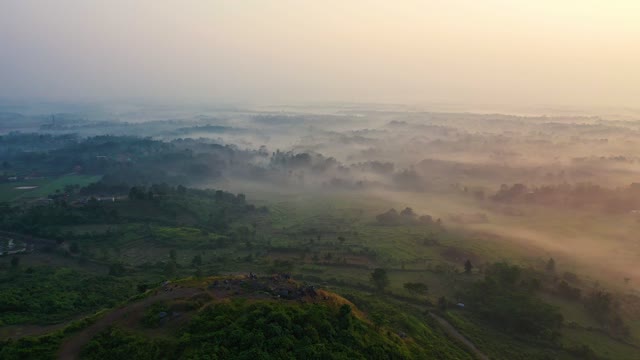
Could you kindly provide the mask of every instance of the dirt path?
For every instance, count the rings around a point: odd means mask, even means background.
[[[14,325],[4,326],[0,328],[0,340],[4,340],[11,339],[15,340],[20,339],[26,337],[30,337],[43,335],[63,328],[69,324],[69,322],[63,322],[63,323],[48,325]]]
[[[170,291],[160,291],[156,294],[139,301],[114,310],[102,317],[95,323],[84,329],[80,332],[73,335],[64,341],[58,353],[58,359],[69,360],[78,359],[82,348],[96,335],[117,321],[122,319],[132,313],[140,313],[148,306],[159,301],[190,297],[201,292],[201,289],[193,288],[181,288],[175,287]]]
[[[484,360],[489,360],[489,357],[476,348],[476,346],[459,332],[448,321],[441,317],[429,311],[429,315],[437,321],[442,327],[445,332],[450,336],[457,340],[471,350],[474,355],[479,359]]]

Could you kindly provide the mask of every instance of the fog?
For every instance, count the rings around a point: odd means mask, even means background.
[[[219,302],[238,296],[270,303],[280,330],[307,316],[282,314],[273,304],[293,300],[333,306],[320,330],[306,329],[298,355],[325,350],[316,333],[338,334],[329,340],[347,339],[350,352],[368,327],[384,343],[362,342],[374,357],[404,344],[437,352],[415,358],[443,357],[459,340],[472,351],[459,354],[481,358],[637,358],[640,323],[640,90],[640,2],[636,0],[535,1],[478,0],[325,0],[136,0],[0,0],[0,273],[3,277],[0,305],[0,349],[3,354],[34,354],[73,344],[81,357],[112,344],[176,354],[185,350]],[[197,349],[232,354],[226,343],[196,344]],[[124,314],[122,306],[135,307],[130,320],[114,323],[113,313]],[[147,342],[142,338],[176,330],[179,337]],[[330,301],[322,288],[345,293],[345,303]],[[262,349],[271,351],[272,342],[256,341]],[[75,346],[75,336],[85,337],[88,344]],[[56,330],[33,341],[23,337],[43,333]],[[106,310],[114,304],[124,304],[105,317]],[[108,323],[107,333],[91,330]],[[314,304],[313,320],[322,314]]]
[[[636,182],[640,175],[638,132],[638,121],[619,122],[597,117],[528,117],[493,114],[446,113],[373,109],[367,112],[345,109],[320,114],[303,112],[270,114],[240,113],[218,116],[218,122],[241,130],[213,134],[194,130],[181,135],[214,139],[219,142],[254,149],[262,148],[264,155],[252,159],[250,168],[235,164],[220,179],[201,185],[228,188],[268,198],[274,194],[317,194],[321,197],[344,193],[377,199],[399,209],[410,206],[419,213],[441,218],[447,227],[483,235],[484,241],[511,249],[525,259],[554,257],[580,273],[615,282],[625,277],[637,278],[638,248],[633,235],[639,220],[636,210],[640,205],[640,199]],[[382,213],[386,208],[375,209]]]
[[[640,23],[636,20],[640,7],[637,1],[540,1],[524,4],[498,0],[484,1],[347,1],[172,1],[94,1],[64,0],[52,2],[30,0],[8,1],[0,3],[0,59],[1,97],[13,99],[96,101],[137,99],[180,102],[287,104],[306,102],[379,102],[441,105],[464,104],[467,110],[488,109],[499,111],[516,108],[521,112],[559,104],[583,111],[588,108],[636,107],[640,77],[636,64],[640,62]]]
[[[408,207],[442,220],[447,228],[482,238],[484,243],[505,247],[527,260],[553,256],[589,275],[614,279],[640,276],[635,267],[639,251],[633,237],[638,224],[640,163],[640,111],[636,108],[640,55],[640,26],[633,15],[640,9],[637,2],[539,2],[519,7],[503,1],[403,2],[362,1],[317,3],[304,1],[242,2],[178,1],[96,2],[66,0],[57,2],[13,1],[0,4],[0,75],[3,85],[0,90],[0,130],[18,149],[4,148],[8,163],[21,151],[31,152],[63,146],[85,146],[99,156],[113,140],[91,137],[107,135],[151,137],[137,151],[114,149],[114,159],[126,159],[144,168],[142,176],[125,168],[104,177],[106,183],[155,181],[244,192],[256,199],[283,196],[327,197],[341,194],[379,201],[380,208],[367,208],[372,214]],[[34,132],[61,137],[49,144],[30,145],[19,136]],[[71,154],[59,163],[76,165],[83,162]],[[149,145],[163,158],[145,158]]]
[[[31,148],[15,131],[75,137],[65,140],[73,146],[88,147],[80,152],[90,156],[113,152],[114,172],[103,181],[114,184],[136,181],[147,184],[160,182],[241,192],[254,199],[263,199],[269,203],[275,198],[307,197],[309,202],[332,196],[376,199],[377,206],[363,205],[373,216],[392,208],[410,207],[419,213],[441,219],[448,229],[467,232],[461,239],[481,238],[480,244],[492,244],[528,262],[552,256],[582,273],[615,282],[625,277],[637,277],[638,248],[634,236],[639,225],[640,194],[639,121],[611,119],[597,116],[522,116],[518,115],[419,111],[414,107],[375,105],[335,105],[303,107],[234,107],[129,105],[108,105],[76,107],[64,105],[45,105],[3,107],[20,113],[3,111],[2,132],[23,151],[40,150],[50,145],[39,142]],[[120,136],[149,136],[139,148],[105,150],[118,143],[118,138],[92,138],[106,134]],[[80,160],[73,152],[58,162],[73,164],[92,160]],[[4,150],[8,163],[19,152],[10,146]],[[94,171],[111,173],[94,163]],[[150,140],[157,149],[149,152]],[[43,108],[60,112],[42,113]],[[57,166],[55,171],[70,171]],[[138,164],[132,170],[128,163]]]

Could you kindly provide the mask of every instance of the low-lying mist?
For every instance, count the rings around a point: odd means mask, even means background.
[[[523,256],[543,258],[553,256],[596,276],[605,275],[617,281],[625,277],[638,278],[640,274],[635,265],[640,258],[640,248],[634,236],[640,226],[640,190],[635,182],[640,176],[640,121],[599,118],[592,116],[521,116],[497,114],[445,113],[419,111],[394,107],[334,106],[297,107],[275,110],[271,108],[238,108],[148,109],[143,107],[121,108],[117,111],[91,108],[46,114],[3,112],[1,129],[8,163],[19,150],[29,151],[29,133],[48,134],[49,138],[39,140],[39,147],[50,140],[53,149],[62,143],[83,148],[83,153],[60,161],[63,172],[79,166],[87,171],[102,166],[120,170],[104,179],[114,184],[130,181],[179,183],[192,186],[221,188],[244,192],[255,199],[270,194],[309,196],[342,193],[386,200],[390,207],[406,206],[441,219],[449,227],[486,235],[495,242],[522,249]],[[142,164],[147,167],[149,176],[143,179],[131,179],[127,170]],[[145,146],[124,143],[131,135],[148,138]],[[101,154],[107,148],[119,155],[106,158]],[[103,163],[97,165],[95,159],[101,156]]]

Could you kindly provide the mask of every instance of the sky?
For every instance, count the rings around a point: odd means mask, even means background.
[[[600,106],[634,107],[640,105],[640,1],[636,0],[433,0],[226,0],[0,0],[0,98],[60,100],[115,100],[138,99],[169,101],[245,102],[273,103],[372,102],[414,104],[435,102],[481,104]]]

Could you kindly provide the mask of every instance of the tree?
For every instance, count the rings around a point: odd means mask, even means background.
[[[352,311],[351,307],[347,304],[345,304],[341,306],[339,310],[339,314],[338,318],[339,318],[340,327],[344,329],[348,329],[352,327],[352,323],[353,317],[351,316],[352,312]]]
[[[383,312],[379,311],[372,313],[370,316],[376,330],[379,330],[381,326],[385,324],[387,320]]]
[[[443,296],[438,299],[438,308],[443,311],[446,311],[448,306],[448,302],[446,298],[446,297]]]
[[[339,316],[341,317],[345,317],[349,315],[352,311],[351,307],[347,304],[345,304],[341,306],[339,310]]]
[[[401,214],[399,215],[411,217],[415,217],[416,215],[412,208],[408,207],[407,207],[399,213]]]
[[[74,242],[72,244],[71,242],[70,249],[69,247],[70,252],[76,254],[80,252],[80,249],[78,243]]]
[[[114,276],[121,276],[125,274],[126,270],[123,264],[118,262],[119,263],[114,263],[110,265],[109,270],[109,275]]]
[[[579,300],[581,297],[581,289],[579,288],[570,286],[568,282],[564,280],[563,280],[558,284],[557,289],[558,294],[569,299],[574,300]]]
[[[376,268],[370,275],[370,279],[378,291],[384,291],[385,288],[389,285],[389,281],[387,273],[385,269],[380,268]]]
[[[130,190],[128,196],[130,200],[144,200],[146,197],[146,189],[142,188],[140,188],[133,186]]]
[[[194,267],[198,267],[202,265],[202,257],[200,255],[196,255],[192,260],[192,266]]]
[[[294,266],[293,262],[292,262],[288,260],[275,259],[271,267],[270,271],[273,273],[289,273],[293,270]]]
[[[164,270],[165,274],[168,277],[174,277],[177,271],[177,266],[175,262],[173,261],[169,261],[165,266]]]
[[[553,340],[556,332],[562,324],[562,315],[552,306],[539,299],[532,288],[526,285],[526,278],[522,273],[521,267],[504,263],[495,263],[487,267],[484,279],[469,285],[464,293],[465,305],[469,305],[474,310],[474,314],[484,319],[487,323],[503,331],[540,336]]]
[[[469,259],[468,258],[464,264],[465,272],[466,274],[470,274],[473,268],[473,266]]]
[[[427,224],[431,224],[433,223],[433,219],[432,216],[428,215],[421,215],[418,220],[422,223]]]
[[[419,294],[423,294],[427,292],[428,291],[428,287],[426,284],[422,283],[414,283],[408,282],[403,285],[405,289],[412,293]]]
[[[601,290],[594,290],[585,300],[584,305],[594,317],[598,321],[601,323],[605,323],[610,314],[612,306],[613,300],[612,295],[608,292]]]
[[[391,209],[386,212],[382,214],[376,215],[376,219],[380,224],[385,225],[395,225],[398,223],[400,219],[400,215],[398,213],[395,209]]]
[[[555,272],[555,260],[553,258],[549,258],[549,259],[546,265],[546,270],[549,272]]]
[[[624,322],[620,316],[616,314],[613,318],[609,323],[609,329],[612,334],[616,337],[621,338],[628,338],[630,335],[630,329]]]

